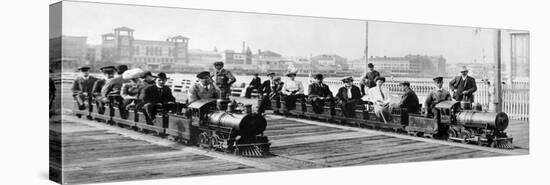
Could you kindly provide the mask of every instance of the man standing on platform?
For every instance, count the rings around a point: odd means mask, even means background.
[[[362,95],[364,96],[366,91],[371,88],[376,86],[376,84],[375,79],[380,76],[380,73],[378,71],[374,70],[374,65],[371,63],[369,63],[368,66],[369,71],[362,77],[360,85]],[[365,90],[365,87],[369,89]]]
[[[261,78],[257,75],[260,75],[256,73],[250,83],[246,90],[245,95],[246,98],[250,98],[252,93],[253,89],[255,89],[259,92],[257,93],[261,93]]]
[[[474,101],[474,97],[473,93],[477,91],[477,87],[475,79],[472,77],[468,76],[468,72],[469,70],[465,67],[467,66],[463,66],[460,71],[461,75],[456,77],[449,82],[449,87],[450,89],[453,93],[453,98],[457,101],[463,101],[472,102]]]
[[[354,117],[355,115],[355,109],[356,105],[362,104],[363,102],[361,99],[361,93],[359,87],[355,86],[353,83],[353,79],[350,75],[350,77],[346,77],[342,79],[344,86],[339,89],[336,98],[341,106],[342,111],[346,117]]]
[[[92,94],[92,92],[94,84],[98,79],[94,77],[89,74],[90,67],[84,66],[77,69],[81,72],[81,75],[74,80],[71,90],[72,90],[74,99],[76,100],[78,107],[79,110],[84,110],[86,107],[85,101],[89,103],[87,104],[91,106]],[[51,82],[53,81],[50,81],[50,88],[51,86]]]
[[[420,106],[418,98],[416,94],[410,87],[410,82],[406,81],[403,82],[399,84],[404,93],[403,94],[400,101],[397,106],[400,108],[406,108],[409,114],[410,113],[418,113],[420,109],[419,105]]]
[[[147,124],[152,124],[155,118],[157,113],[157,109],[161,108],[165,110],[163,111],[171,110],[175,104],[175,98],[172,94],[172,90],[167,86],[165,84],[168,78],[167,78],[166,74],[161,72],[157,76],[155,81],[155,85],[151,85],[144,88],[140,94],[140,98],[143,104],[143,110],[147,120]]]
[[[435,113],[436,115],[438,113],[434,112],[438,110],[434,109],[435,105],[442,101],[451,100],[451,96],[449,91],[445,90],[443,87],[443,77],[435,77],[437,78],[433,78],[434,84],[435,82],[436,89],[430,92],[426,98],[426,99],[423,105],[424,108],[428,117],[432,117]]]
[[[221,98],[224,99],[229,99],[229,97],[231,93],[231,86],[235,81],[236,83],[236,78],[234,77],[230,71],[224,69],[224,63],[220,61],[218,61],[213,64],[215,68],[214,76],[215,84],[220,90]]]
[[[202,72],[197,74],[196,77],[198,78],[198,82],[192,85],[188,92],[188,103],[191,103],[198,100],[203,99],[216,99],[220,98],[220,92],[219,88],[212,83],[212,80],[209,72],[208,71],[204,71]]]
[[[308,90],[309,91],[308,96],[308,102],[312,105],[314,113],[321,114],[323,113],[325,103],[327,102],[331,103],[333,98],[333,94],[332,93],[327,85],[323,83],[323,78],[324,78],[322,74],[318,74],[314,76],[314,78],[315,82],[309,85]]]

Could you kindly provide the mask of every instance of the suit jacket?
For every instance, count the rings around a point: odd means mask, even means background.
[[[116,96],[120,95],[120,92],[123,84],[129,82],[129,80],[126,80],[121,77],[123,76],[118,76],[114,78],[106,82],[106,83],[101,90],[101,93],[103,97],[106,97],[110,95],[114,95]]]
[[[264,81],[261,85],[259,90],[261,93],[265,93],[269,94],[272,91],[271,86],[272,80],[268,80]]]
[[[249,84],[249,86],[256,87],[261,87],[261,78],[257,77],[258,78],[254,77]]]
[[[191,88],[189,89],[188,94],[188,101],[189,103],[202,99],[213,99],[220,98],[220,90],[218,87],[213,84],[208,84],[206,89],[203,85],[198,82],[194,84],[193,84]]]
[[[96,81],[93,86],[92,90],[92,94],[97,97],[101,97],[101,91],[107,80],[105,79],[100,79]]]
[[[174,102],[176,98],[172,95],[172,91],[168,86],[164,86],[160,88],[155,85],[151,85],[142,89],[141,93],[140,91],[139,99],[142,100],[143,104],[148,103],[161,103]]]
[[[370,88],[375,87],[376,85],[375,79],[380,76],[380,73],[378,71],[374,70],[366,73],[365,74],[362,78],[362,84],[365,85]]]
[[[352,85],[351,91],[352,97],[348,97],[347,89],[345,86],[340,88],[339,88],[338,92],[336,96],[336,98],[342,101],[345,101],[357,99],[361,99],[361,92],[358,86]]]
[[[419,111],[419,101],[417,96],[415,92],[409,89],[401,96],[401,99],[398,105],[401,108],[407,108],[408,112],[411,113],[418,113]]]
[[[229,89],[231,86],[236,80],[236,79],[232,74],[231,72],[225,69],[221,69],[220,71],[215,71],[213,77],[214,80],[216,85],[220,88],[225,88]]]
[[[424,106],[429,109],[433,108],[435,105],[436,104],[442,101],[449,100],[451,100],[451,97],[450,92],[444,89],[437,89],[432,91],[431,91],[426,98],[425,103],[424,101]]]
[[[95,83],[98,79],[92,76],[90,76],[86,79],[83,77],[79,77],[74,80],[71,90],[72,90],[73,94],[88,93],[92,93],[93,89]]]
[[[473,93],[477,91],[477,86],[474,78],[469,76],[468,75],[464,81],[461,76],[457,76],[449,82],[449,87],[451,91],[456,90],[456,93],[453,94],[453,98],[458,101],[462,101],[463,97],[465,96],[467,97],[469,101],[473,101],[474,98]],[[465,94],[463,94],[463,91],[469,91]]]
[[[333,95],[328,86],[329,85],[324,84],[312,83],[313,84],[309,84],[308,91],[308,96],[311,97],[332,97]]]

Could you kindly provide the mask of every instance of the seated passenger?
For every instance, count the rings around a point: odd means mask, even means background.
[[[386,82],[384,77],[377,77],[375,81],[376,81],[376,86],[370,89],[369,90],[366,96],[368,101],[372,102],[374,107],[375,114],[377,115],[380,120],[386,123],[391,120],[390,113],[390,105],[389,107],[391,95],[388,88],[387,88],[382,85]]]
[[[346,77],[342,79],[342,81],[344,83],[344,87],[339,88],[337,95],[336,93],[336,98],[338,102],[338,103],[341,107],[344,116],[349,117],[354,117],[355,115],[355,106],[360,105],[364,102],[361,99],[361,92],[360,88],[354,85],[353,82],[353,77],[349,76],[351,77]]]
[[[104,78],[96,81],[93,86],[92,91],[92,93],[95,99],[96,104],[98,108],[98,112],[102,114],[105,110],[105,105],[107,101],[108,103],[108,98],[102,96],[101,91],[104,86],[107,82],[108,81],[114,78],[114,74],[116,69],[114,66],[106,66],[99,69],[103,72]]]
[[[139,79],[143,76],[144,72],[144,71],[138,68],[134,69],[128,70],[122,74],[122,78],[125,80],[129,80],[129,82],[124,83],[121,88],[120,94],[123,99],[123,106],[126,110],[130,108],[130,106],[139,104],[139,102],[135,102],[138,100],[139,94],[139,93],[144,86],[144,83]]]
[[[449,91],[448,91],[442,87],[443,85],[443,77],[437,77],[433,79],[434,83],[435,83],[436,89],[430,92],[426,98],[426,99],[423,105],[423,108],[426,112],[427,117],[431,117],[435,114],[437,110],[434,109],[435,105],[439,103],[440,102],[450,100],[452,99]]]
[[[418,98],[415,92],[410,88],[410,83],[407,81],[405,81],[399,84],[404,93],[403,94],[400,101],[397,105],[397,107],[402,108],[406,108],[408,111],[408,113],[419,113],[419,106],[420,106]]]
[[[78,105],[78,109],[83,110],[87,107],[86,106],[85,102],[88,102],[89,105],[91,105],[92,96],[92,92],[94,84],[98,79],[90,75],[89,76],[89,71],[90,67],[81,67],[77,69],[81,72],[80,76],[75,79],[72,85],[71,91],[73,92],[73,96]],[[52,86],[52,82],[50,78],[50,89]]]
[[[197,73],[198,82],[192,85],[188,92],[188,102],[189,104],[195,101],[202,99],[219,99],[221,94],[220,93],[220,89],[215,85],[214,84],[209,72],[208,71],[204,71],[198,74]]]
[[[261,78],[257,75],[260,75],[256,73],[255,75],[254,73],[254,77],[249,84],[250,85],[246,88],[245,97],[247,98],[251,98],[251,94],[254,89],[255,89],[259,92],[257,93],[262,93],[260,92],[261,88]]]
[[[125,65],[120,65],[118,66],[117,67],[117,74],[113,79],[106,82],[101,91],[102,96],[107,98],[110,101],[114,101],[123,115],[121,116],[125,117],[124,113],[126,113],[125,109],[123,106],[123,100],[121,96],[120,95],[122,84],[128,82],[128,80],[122,79],[122,74],[129,68]]]
[[[332,103],[333,98],[333,94],[332,93],[327,85],[323,83],[323,78],[324,78],[322,74],[318,74],[314,76],[314,83],[310,84],[308,87],[308,101],[312,106],[314,112],[318,114],[322,114],[324,110],[325,101],[326,102]]]
[[[167,78],[166,74],[161,72],[158,75],[155,81],[155,85],[151,85],[143,88],[140,94],[140,98],[139,98],[142,102],[143,106],[142,106],[145,116],[147,120],[147,124],[152,124],[155,118],[157,113],[157,109],[161,108],[166,111],[172,109],[175,102],[175,98],[172,94],[172,90],[167,86],[165,84],[168,78]]]
[[[142,77],[142,81],[144,85],[144,86],[155,85],[155,79],[156,79],[152,74],[150,71],[145,71],[142,76],[141,79]]]
[[[268,80],[264,81],[261,85],[259,90],[258,90],[261,94],[260,99],[261,99],[258,106],[258,113],[263,113],[270,105],[271,107],[270,95],[272,91],[272,87],[274,87],[274,79],[275,73],[270,73],[266,75],[270,78]]]
[[[290,72],[286,74],[289,79],[283,86],[282,89],[282,93],[284,96],[286,108],[285,111],[289,111],[295,109],[297,99],[303,99],[304,97],[304,88],[301,82],[296,80],[295,78],[296,76],[296,72]]]

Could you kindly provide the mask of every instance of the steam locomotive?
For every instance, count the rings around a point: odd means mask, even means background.
[[[267,125],[267,121],[262,115],[258,114],[252,113],[250,105],[244,105],[226,100],[206,99],[193,102],[188,105],[181,103],[175,103],[172,110],[165,110],[159,109],[155,119],[147,123],[145,116],[142,112],[134,110],[121,110],[113,103],[107,104],[106,108],[100,108],[97,103],[88,103],[85,109],[79,109],[78,106],[74,106],[73,113],[79,118],[84,116],[91,120],[96,120],[146,133],[168,138],[189,145],[200,146],[198,147],[249,157],[261,157],[269,154],[270,144],[268,137],[263,135]]]
[[[276,114],[287,116],[312,119],[328,122],[360,127],[388,130],[401,133],[405,133],[415,136],[432,138],[485,146],[506,149],[513,149],[512,138],[507,136],[505,131],[509,123],[509,119],[506,113],[502,112],[496,113],[481,111],[481,105],[467,102],[449,101],[444,101],[439,103],[435,106],[434,115],[430,116],[418,113],[408,113],[407,108],[391,108],[390,120],[380,120],[378,116],[374,113],[373,105],[367,102],[361,105],[357,105],[353,116],[346,116],[340,107],[334,104],[325,104],[322,113],[315,113],[312,106],[304,100],[308,97],[296,100],[296,107],[292,110],[287,111],[285,102],[278,99],[271,100],[270,107]]]

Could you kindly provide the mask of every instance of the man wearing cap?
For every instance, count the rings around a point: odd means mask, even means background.
[[[230,71],[224,69],[224,63],[220,61],[214,63],[215,70],[214,74],[214,78],[215,84],[220,90],[221,98],[224,99],[228,99],[231,93],[231,86],[236,80],[236,79],[232,74]]]
[[[120,92],[123,84],[130,81],[122,78],[122,74],[129,68],[125,65],[121,65],[117,66],[116,71],[117,75],[112,79],[106,82],[102,89],[101,90],[101,96],[105,98],[101,99],[106,102],[114,101],[111,103],[116,103],[121,113],[121,116],[125,117],[127,112],[125,108],[124,106],[123,108],[123,99],[120,95]]]
[[[249,85],[246,90],[245,95],[246,98],[250,98],[252,93],[253,89],[255,89],[259,92],[257,93],[262,93],[260,92],[261,86],[261,78],[257,75],[260,75],[256,73],[253,78],[249,84]]]
[[[114,76],[116,69],[114,66],[107,66],[100,68],[104,76],[104,78],[96,81],[93,86],[92,91],[92,93],[96,101],[95,100],[97,107],[98,105],[98,112],[102,114],[105,110],[105,102],[109,102],[107,98],[101,95],[101,91],[104,86],[107,82],[108,81],[114,78]]]
[[[188,92],[188,103],[191,103],[198,100],[203,99],[216,99],[220,98],[220,90],[217,86],[212,83],[212,80],[209,72],[208,71],[204,71],[197,74],[198,82],[192,85]]]
[[[477,91],[477,87],[475,79],[472,77],[468,76],[468,72],[469,70],[465,67],[467,66],[463,66],[460,71],[461,75],[454,78],[449,82],[449,87],[450,89],[453,93],[453,98],[457,101],[463,101],[472,102],[474,101],[474,97],[473,93]]]
[[[377,77],[376,80],[376,86],[370,89],[369,90],[366,97],[368,102],[369,101],[373,103],[373,105],[375,113],[381,121],[385,122],[386,123],[391,120],[389,109],[389,107],[391,96],[390,92],[388,88],[383,86],[386,80],[385,77]]]
[[[404,93],[402,94],[400,102],[397,105],[397,107],[402,108],[406,108],[408,111],[408,113],[418,113],[420,109],[419,105],[420,106],[418,98],[416,94],[410,87],[410,82],[406,81],[400,83],[400,87]]]
[[[286,76],[290,79],[285,83],[284,84],[282,88],[282,94],[284,95],[286,111],[292,110],[294,109],[296,104],[296,100],[304,98],[304,88],[301,82],[296,80],[295,81],[296,73],[297,72],[288,72]]]
[[[90,67],[84,66],[77,69],[81,72],[79,77],[76,78],[73,83],[71,89],[73,93],[73,96],[77,103],[78,107],[80,110],[84,110],[86,108],[85,101],[87,101],[89,106],[90,104],[91,106],[92,94],[94,84],[98,79],[94,77],[89,74]]]
[[[424,108],[428,117],[432,117],[435,113],[436,115],[438,114],[434,111],[438,111],[435,109],[433,109],[437,103],[444,101],[451,100],[451,96],[449,91],[445,90],[443,87],[443,77],[435,77],[437,78],[433,78],[434,83],[436,87],[436,89],[430,92],[426,98],[426,99],[423,105]]]
[[[161,108],[166,111],[172,109],[175,102],[175,98],[172,94],[172,90],[167,86],[165,84],[168,78],[165,73],[162,72],[157,75],[157,77],[155,81],[155,85],[151,85],[143,88],[140,94],[140,98],[142,105],[143,111],[147,120],[147,124],[152,124],[152,122],[156,117],[157,109]]]
[[[266,75],[270,78],[269,79],[264,81],[261,85],[259,91],[261,95],[260,98],[261,99],[258,106],[258,111],[259,113],[263,113],[267,107],[271,106],[270,95],[272,91],[272,87],[276,86],[275,85],[274,79],[275,77],[275,73],[269,73]]]
[[[155,81],[156,77],[152,75],[153,74],[149,71],[145,71],[142,76],[143,77],[141,77],[145,86],[152,85],[156,84],[155,83]]]
[[[349,76],[342,79],[344,86],[339,88],[337,95],[336,93],[336,98],[339,103],[341,107],[342,111],[346,117],[354,117],[355,115],[355,111],[354,111],[356,106],[362,104],[363,102],[361,99],[361,93],[360,88],[354,85],[353,82],[353,77]]]
[[[362,77],[360,85],[361,87],[361,91],[362,95],[365,95],[366,89],[365,91],[365,87],[369,88],[369,89],[376,86],[376,84],[375,79],[380,76],[380,73],[378,71],[374,70],[374,66],[372,63],[368,63],[368,67],[369,71],[365,73]]]
[[[310,84],[308,87],[308,101],[312,106],[315,113],[319,114],[323,113],[324,109],[325,102],[332,102],[333,96],[333,95],[328,86],[322,82],[324,78],[322,74],[316,74],[314,77],[314,83]]]

